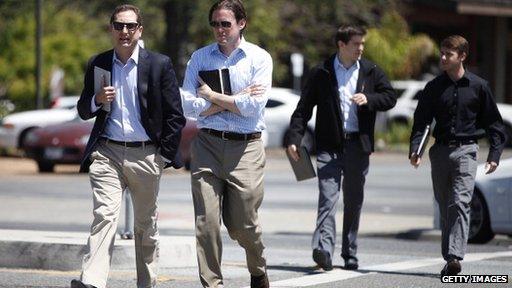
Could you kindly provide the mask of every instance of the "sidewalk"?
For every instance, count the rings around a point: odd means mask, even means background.
[[[47,270],[60,270],[64,271],[81,269],[83,255],[86,251],[86,244],[89,233],[42,231],[14,230],[0,230],[0,267],[40,269]],[[196,259],[195,238],[186,236],[160,236],[159,254],[160,252],[159,265],[164,268],[185,267],[196,266]],[[124,240],[116,239],[111,265],[112,269],[135,269],[135,252],[133,240]]]

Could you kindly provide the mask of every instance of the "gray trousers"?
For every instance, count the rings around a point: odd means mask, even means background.
[[[435,198],[439,205],[442,234],[442,255],[444,259],[448,261],[454,259],[462,260],[464,256],[467,244],[469,230],[470,216],[470,202],[472,198],[474,188],[477,165],[478,144],[473,144],[451,147],[435,143],[430,150],[429,153],[431,164],[431,173]]]
[[[363,151],[359,140],[346,140],[343,153],[333,152],[319,151],[317,158],[317,167],[319,190],[318,210],[316,228],[313,235],[312,248],[326,251],[332,256],[334,252],[336,240],[336,224],[335,216],[341,187],[343,191],[343,198],[344,206],[342,240],[342,251],[341,256],[346,260],[350,258],[356,259],[357,245],[357,236],[361,212],[364,196],[364,190],[365,178],[368,172],[369,166],[369,155]]]
[[[200,280],[203,287],[223,288],[223,276],[221,271],[222,243],[220,228],[222,219],[231,238],[239,243],[245,250],[248,270],[252,276],[259,276],[266,273],[266,260],[264,256],[264,247],[261,236],[262,232],[258,218],[258,211],[264,196],[263,181],[265,161],[265,153],[261,139],[246,141],[224,140],[200,131],[192,145],[191,180],[195,215],[196,243]]]

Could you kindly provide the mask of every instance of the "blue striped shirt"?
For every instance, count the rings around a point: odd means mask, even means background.
[[[242,39],[239,47],[227,56],[220,51],[217,42],[194,51],[188,63],[183,85],[182,100],[185,116],[197,119],[198,128],[208,128],[223,131],[227,131],[239,133],[250,133],[265,130],[264,111],[271,85],[272,75],[272,59],[269,53],[257,46]],[[210,107],[211,103],[196,94],[196,90],[200,85],[198,78],[198,72],[204,70],[224,69],[229,68],[232,95],[238,94],[250,85],[259,84],[265,87],[265,95],[255,97],[248,94],[240,94],[235,96],[235,103],[241,115],[229,111],[225,111],[204,117],[198,115]]]

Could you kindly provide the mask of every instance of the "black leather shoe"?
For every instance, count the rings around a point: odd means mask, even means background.
[[[319,267],[326,271],[329,271],[333,269],[331,257],[327,251],[319,249],[314,249],[313,252],[313,259],[317,264]]]
[[[269,282],[266,272],[265,274],[258,276],[252,276],[251,274],[251,288],[269,288]]]
[[[344,270],[357,270],[358,268],[358,260],[355,258],[349,258],[345,260]]]
[[[454,276],[458,275],[461,271],[461,266],[460,262],[456,259],[453,259],[448,261],[442,270],[440,274],[442,275],[440,276]]]
[[[79,280],[75,280],[75,279],[71,281],[71,288],[96,288],[95,286],[88,284],[86,284]]]

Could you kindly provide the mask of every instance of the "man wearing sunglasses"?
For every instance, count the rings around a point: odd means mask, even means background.
[[[193,145],[191,166],[192,182],[192,190],[195,212],[197,249],[200,279],[204,287],[223,287],[224,283],[221,268],[222,247],[220,225],[222,219],[231,238],[235,240],[245,249],[248,269],[251,275],[251,287],[256,288],[270,287],[266,272],[266,262],[258,217],[258,209],[263,199],[263,171],[265,163],[265,154],[260,132],[265,128],[263,115],[272,76],[272,60],[270,55],[259,47],[246,41],[242,35],[247,23],[245,10],[240,0],[225,0],[216,2],[210,9],[209,20],[216,42],[194,52],[188,64],[183,86],[184,110],[187,116],[196,118],[200,131]],[[214,91],[199,78],[199,72],[215,70],[222,68],[229,69],[231,95],[225,95]]]
[[[111,33],[114,49],[101,53],[90,60],[86,71],[83,90],[78,103],[78,112],[82,119],[96,118],[93,130],[89,139],[80,171],[85,172],[88,168],[93,195],[93,210],[94,218],[82,268],[81,279],[71,281],[71,288],[105,288],[108,276],[122,199],[122,191],[128,188],[131,193],[134,209],[134,236],[138,287],[155,287],[157,278],[156,267],[158,252],[157,208],[156,204],[162,170],[170,165],[178,169],[181,165],[175,159],[181,135],[181,129],[185,124],[178,85],[170,59],[166,56],[148,51],[137,45],[143,31],[142,20],[138,7],[130,5],[121,5],[115,8],[110,20]],[[111,73],[111,83],[103,79],[102,88],[95,90],[96,79],[95,75],[98,68]]]
[[[356,26],[343,26],[338,29],[335,38],[337,52],[313,69],[302,92],[301,98],[291,118],[290,125],[290,132],[287,138],[287,152],[296,162],[299,158],[297,150],[307,128],[307,123],[311,117],[314,106],[317,106],[315,135],[318,153],[317,162],[319,193],[317,220],[312,242],[313,259],[323,270],[331,270],[336,240],[336,228],[335,217],[341,188],[343,192],[343,219],[341,256],[344,260],[344,268],[348,270],[358,269],[357,246],[357,237],[361,211],[363,203],[365,178],[368,172],[370,155],[374,149],[374,129],[377,111],[384,111],[393,108],[396,103],[395,93],[382,70],[373,63],[361,57],[364,49],[366,30]]]

